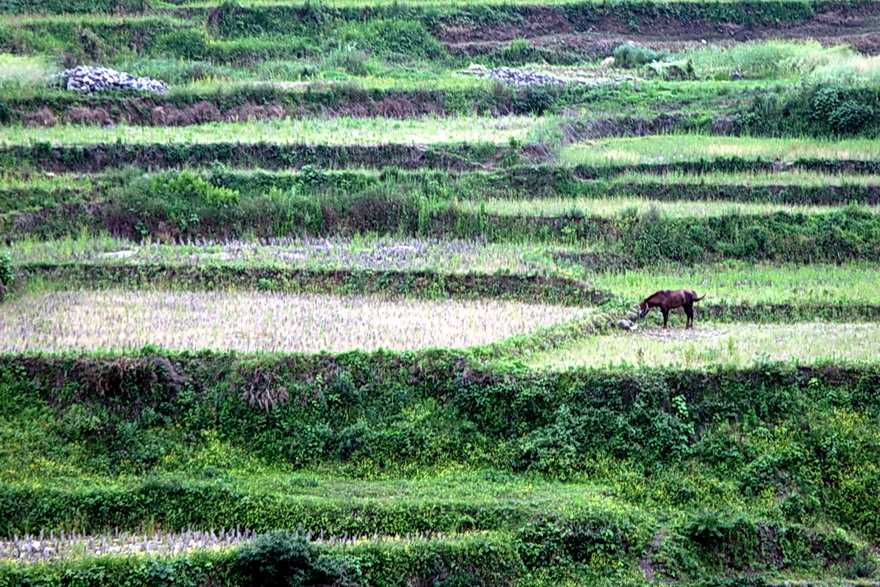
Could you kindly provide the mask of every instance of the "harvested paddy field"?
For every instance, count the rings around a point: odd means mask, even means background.
[[[684,313],[674,312],[670,319],[671,329],[659,328],[649,322],[635,332],[595,336],[563,348],[529,358],[528,365],[556,369],[575,366],[609,367],[614,366],[659,366],[679,368],[699,368],[715,364],[745,366],[774,361],[790,362],[803,365],[822,363],[861,363],[877,361],[880,347],[880,328],[877,324],[811,323],[788,325],[766,324],[726,324],[698,323],[694,329],[683,329]]]
[[[398,350],[437,347],[461,348],[485,344],[583,316],[584,309],[492,301],[438,301],[390,300],[357,296],[286,295],[251,291],[225,292],[132,291],[61,291],[40,296],[26,296],[1,307],[0,339],[5,351],[41,350],[45,351],[117,349],[135,349],[151,344],[173,349],[202,349],[255,351],[340,352],[356,349],[373,350],[381,348]]]

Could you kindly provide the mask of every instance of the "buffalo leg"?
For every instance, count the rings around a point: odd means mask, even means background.
[[[663,329],[668,328],[669,310],[665,308],[661,308],[661,309],[663,316],[664,321],[663,324]]]
[[[686,328],[693,328],[693,307],[690,303],[684,305],[684,310],[687,316]]]

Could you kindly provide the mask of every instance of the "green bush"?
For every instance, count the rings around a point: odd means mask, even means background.
[[[0,254],[0,285],[10,286],[11,285],[15,277],[10,254],[3,250]]]
[[[1,0],[0,5],[0,13],[9,12],[7,13],[30,14],[35,13],[44,14],[85,13],[135,13],[149,11],[153,6],[152,0]]]
[[[645,47],[631,43],[626,43],[616,47],[612,52],[615,66],[630,69],[634,69],[653,62],[665,59],[669,56],[669,52],[665,51],[658,51]]]
[[[360,49],[354,43],[349,43],[332,50],[328,53],[326,60],[326,64],[332,67],[340,69],[353,76],[366,76],[373,72],[373,65],[369,53]]]
[[[339,575],[339,569],[332,569],[326,560],[319,557],[314,546],[302,530],[293,531],[281,530],[265,533],[246,544],[238,550],[236,564],[238,571],[249,580],[249,585],[266,585],[299,587],[304,586],[333,584]]]
[[[828,122],[831,128],[835,133],[843,135],[852,135],[857,134],[864,129],[875,116],[875,111],[871,106],[852,100],[843,103],[831,113]]]
[[[204,30],[191,28],[173,31],[162,36],[157,40],[157,47],[160,52],[169,56],[181,59],[194,60],[202,60],[207,58],[208,54],[208,38],[207,34]]]
[[[445,47],[429,33],[425,25],[418,21],[394,19],[378,19],[360,23],[347,23],[338,29],[336,35],[343,47],[349,44],[377,55],[386,56],[390,55],[401,56],[406,59],[437,59],[445,57],[447,53]]]
[[[238,190],[214,186],[199,176],[189,171],[184,171],[176,175],[161,175],[154,178],[151,184],[151,194],[155,197],[166,199],[170,201],[178,199],[193,202],[202,202],[216,206],[225,206],[237,203],[240,196]]]

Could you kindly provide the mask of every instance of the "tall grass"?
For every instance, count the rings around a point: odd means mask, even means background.
[[[831,62],[815,69],[810,74],[807,79],[813,82],[831,84],[876,87],[880,82],[880,56],[867,56],[855,54],[836,62]]]
[[[799,42],[771,41],[743,43],[728,48],[712,46],[687,52],[683,56],[691,60],[698,75],[707,75],[737,72],[747,77],[769,79],[782,79],[802,76],[833,64],[840,64],[854,58],[857,54],[847,46],[824,47],[816,41]]]
[[[694,174],[676,170],[661,174],[641,173],[624,173],[609,181],[610,184],[673,184],[735,186],[782,186],[817,187],[873,186],[880,185],[880,176],[868,174],[863,175],[842,173],[838,174],[822,173],[801,169],[786,171],[742,173],[708,172]]]
[[[59,71],[57,67],[47,56],[14,55],[0,52],[0,89],[19,88],[25,86],[36,86],[45,84],[53,74]]]

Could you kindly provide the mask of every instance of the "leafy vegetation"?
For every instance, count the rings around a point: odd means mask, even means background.
[[[880,10],[871,2],[620,2],[340,0],[331,4],[287,1],[0,1],[0,347],[0,585],[242,585],[439,586],[672,585],[756,587],[785,584],[868,585],[880,574],[878,347],[880,235],[876,33]],[[69,92],[52,75],[83,62],[169,81],[169,93]],[[654,312],[639,320],[633,304],[667,287],[697,290],[696,329],[683,329],[679,309],[663,331]],[[561,83],[518,86],[496,78],[550,75]]]

